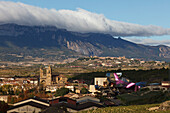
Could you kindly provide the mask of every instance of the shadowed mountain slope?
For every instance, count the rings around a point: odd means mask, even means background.
[[[8,60],[5,58],[11,58],[13,57],[8,54],[14,54],[21,55],[26,57],[27,56],[38,57],[56,60],[62,56],[63,56],[64,59],[70,57],[89,56],[93,55],[100,56],[125,56],[129,58],[142,58],[146,60],[161,60],[170,61],[170,47],[164,46],[165,45],[155,46],[148,46],[140,44],[136,44],[122,39],[120,38],[115,38],[110,35],[106,34],[94,33],[85,33],[71,32],[64,29],[59,29],[55,27],[51,26],[27,26],[12,24],[2,24],[4,25],[0,25],[0,54],[2,57],[1,56],[0,60]]]

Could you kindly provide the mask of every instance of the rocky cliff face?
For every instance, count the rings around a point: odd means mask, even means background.
[[[102,54],[102,50],[99,49],[90,43],[89,42],[85,42],[79,41],[78,40],[74,42],[72,41],[67,41],[67,48],[75,51],[82,54],[87,55],[93,55],[98,56]]]
[[[122,56],[139,58],[143,58],[147,60],[163,60],[170,61],[170,47],[164,46],[149,46],[138,44],[133,43],[122,39],[120,38],[115,38],[110,35],[106,34],[94,33],[84,33],[70,32],[66,30],[57,28],[52,26],[25,26],[13,24],[3,24],[5,25],[0,25],[0,54],[3,55],[11,53],[18,54],[28,55],[39,56],[46,58],[51,58],[55,57],[55,58],[59,57],[64,56],[64,58],[72,56],[77,57],[80,55],[86,55],[91,56],[89,55],[104,56]]]
[[[160,52],[159,56],[165,58],[170,58],[170,47],[163,46],[159,46],[159,50]]]

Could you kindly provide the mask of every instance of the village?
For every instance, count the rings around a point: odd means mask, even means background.
[[[142,70],[153,69],[158,68],[159,69],[163,67],[168,67],[169,65],[167,62],[163,61],[146,61],[142,59],[136,58],[126,58],[125,56],[119,57],[104,57],[92,56],[88,56],[90,57],[73,58],[69,58],[59,62],[53,61],[45,61],[41,59],[37,59],[33,61],[29,62],[30,61],[18,62],[4,62],[0,61],[0,67],[2,68],[16,66],[29,67],[35,65],[46,65],[59,66],[72,67],[89,68],[108,68],[112,69],[121,68],[126,70],[137,69],[135,70],[144,69]]]
[[[116,97],[119,95],[124,94],[128,94],[142,90],[148,89],[147,93],[151,91],[160,91],[165,92],[170,91],[170,81],[163,81],[160,83],[152,83],[148,84],[143,81],[135,83],[129,79],[122,76],[123,72],[111,73],[106,73],[105,77],[94,77],[91,83],[87,83],[84,79],[71,79],[62,74],[53,74],[52,67],[49,65],[45,65],[40,68],[40,72],[38,77],[23,77],[10,76],[0,77],[0,101],[3,101],[9,105],[7,113],[20,112],[34,112],[32,111],[38,112],[47,111],[55,106],[64,106],[68,112],[76,112],[86,110],[99,108],[111,106],[118,106],[124,104],[121,100]]]

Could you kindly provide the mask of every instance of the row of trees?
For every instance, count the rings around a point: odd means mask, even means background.
[[[114,70],[103,72],[98,72],[86,73],[82,73],[73,77],[72,79],[81,79],[85,80],[87,84],[93,84],[94,78],[97,77],[106,77],[106,73],[110,73],[121,72],[123,73],[122,77],[125,77],[129,79],[134,82],[146,81],[147,83],[160,82],[165,80],[165,81],[170,79],[169,76],[169,69],[161,68],[163,69],[159,69],[143,70],[124,70],[118,69],[120,70]]]

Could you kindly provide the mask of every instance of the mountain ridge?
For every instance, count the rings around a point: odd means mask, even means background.
[[[115,57],[120,56],[125,56],[129,58],[139,58],[147,60],[164,60],[169,62],[170,60],[170,47],[163,45],[155,46],[151,46],[139,44],[134,43],[123,39],[119,37],[120,38],[115,38],[112,36],[108,34],[96,33],[81,33],[68,31],[65,29],[59,29],[53,26],[31,26],[12,24],[3,24],[1,25],[0,26],[0,55],[3,56],[7,56],[4,54],[23,54],[24,57],[28,56],[39,57],[49,59],[47,54],[51,54],[50,59],[56,60],[60,60],[56,57],[59,57],[64,56],[64,58],[86,56],[111,56]],[[5,59],[1,58],[0,60],[2,61]],[[17,49],[17,51],[15,50],[13,49]]]

